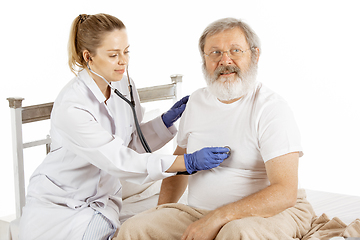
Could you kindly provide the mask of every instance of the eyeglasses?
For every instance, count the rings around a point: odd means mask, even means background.
[[[232,59],[232,60],[236,60],[240,59],[243,55],[243,54],[249,50],[253,49],[254,48],[250,48],[244,51],[240,49],[232,49],[225,51],[216,50],[211,52],[208,54],[203,54],[207,56],[211,59],[211,60],[215,62],[219,62],[221,60],[224,53],[227,53],[228,57]]]

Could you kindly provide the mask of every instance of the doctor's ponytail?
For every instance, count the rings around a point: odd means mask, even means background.
[[[117,18],[113,16],[106,14],[99,14],[93,15],[81,14],[73,20],[70,32],[69,40],[68,45],[68,63],[71,70],[74,74],[86,67],[86,61],[83,57],[84,50],[88,50],[94,57],[96,54],[96,49],[101,46],[101,44],[106,33],[112,32],[114,30],[120,30],[125,28],[125,25]]]

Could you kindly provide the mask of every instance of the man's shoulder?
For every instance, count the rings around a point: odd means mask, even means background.
[[[192,93],[191,96],[200,96],[204,95],[208,93],[207,87],[201,87],[203,88],[199,88]]]
[[[262,83],[260,81],[256,86],[253,94],[252,97],[254,101],[255,102],[262,105],[263,104],[275,103],[280,102],[286,102],[284,98],[280,95]]]
[[[197,102],[201,101],[210,97],[210,94],[206,87],[202,87],[204,88],[200,88],[194,91],[190,96],[189,101],[191,102],[195,101]]]

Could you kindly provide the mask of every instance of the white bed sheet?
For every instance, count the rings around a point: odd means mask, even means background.
[[[331,220],[333,217],[337,217],[341,220],[348,225],[355,220],[360,218],[360,196],[354,196],[335,193],[326,192],[306,189],[307,197],[308,201],[312,204],[314,210],[317,216],[321,216],[324,212]]]

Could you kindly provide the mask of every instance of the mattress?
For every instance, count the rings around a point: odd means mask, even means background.
[[[312,204],[314,210],[317,216],[320,216],[324,213],[330,218],[338,217],[341,220],[347,225],[356,219],[360,219],[360,196],[354,196],[335,193],[326,192],[306,189],[307,197],[308,201]]]

